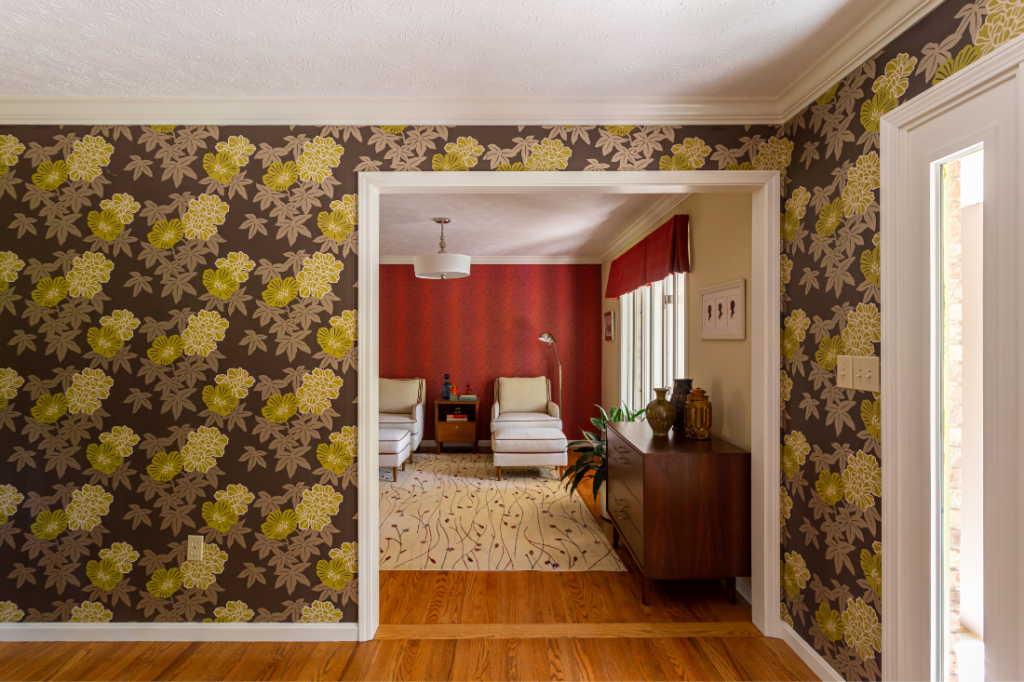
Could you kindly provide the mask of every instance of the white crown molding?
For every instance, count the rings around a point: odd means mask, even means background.
[[[845,682],[844,677],[837,672],[809,643],[796,633],[794,629],[786,623],[781,623],[781,637],[815,674],[821,680],[829,682]]]
[[[945,1],[943,0],[890,0],[867,15],[830,49],[779,95],[777,103],[781,121],[787,121],[801,111],[819,96]]]
[[[651,206],[604,249],[596,262],[603,263],[625,248],[633,241],[650,229],[656,227],[655,223],[666,214],[678,208],[691,194],[667,195]]]
[[[558,265],[581,264],[599,264],[604,262],[597,257],[541,256],[492,256],[480,257],[471,255],[471,265]],[[414,256],[380,256],[380,265],[412,265]]]
[[[305,642],[357,641],[357,623],[95,623],[0,623],[0,641],[174,641]]]

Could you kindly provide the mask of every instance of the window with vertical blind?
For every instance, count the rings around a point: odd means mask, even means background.
[[[686,377],[686,273],[670,274],[664,279],[620,296],[621,348],[620,366],[621,370],[620,387],[621,399],[631,410],[643,409],[655,396],[653,388],[671,387],[674,378]]]

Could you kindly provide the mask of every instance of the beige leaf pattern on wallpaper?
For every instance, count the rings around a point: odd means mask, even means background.
[[[566,125],[501,127],[395,126],[254,127],[180,126],[8,127],[0,130],[0,547],[0,621],[335,622],[356,620],[356,367],[357,173],[361,171],[778,170],[783,174],[780,400],[783,421],[779,500],[782,524],[780,615],[847,679],[876,679],[880,676],[882,397],[834,386],[836,356],[880,353],[879,118],[1024,31],[1022,0],[950,1],[830,88],[783,126]],[[200,532],[216,550],[201,562],[185,560],[185,535]]]

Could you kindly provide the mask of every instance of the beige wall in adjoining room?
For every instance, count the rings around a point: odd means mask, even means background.
[[[602,265],[602,297],[606,286],[611,261],[677,213],[690,215],[690,244],[691,272],[688,278],[688,352],[689,374],[696,385],[710,393],[713,409],[713,434],[747,449],[751,444],[751,347],[750,334],[751,316],[749,291],[751,272],[752,225],[751,220],[751,196],[747,194],[694,194],[669,213],[652,222],[650,229]],[[746,338],[742,340],[700,340],[700,289],[737,279],[744,279],[747,296],[746,319]],[[602,298],[602,313],[611,310],[616,314],[616,339],[602,343],[602,404],[607,407],[620,403],[620,336],[622,324],[619,314],[619,301]]]

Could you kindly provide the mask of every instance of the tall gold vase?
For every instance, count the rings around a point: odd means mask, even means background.
[[[688,394],[686,405],[686,438],[700,440],[706,440],[711,438],[712,418],[712,407],[708,396],[703,389],[696,387]]]

